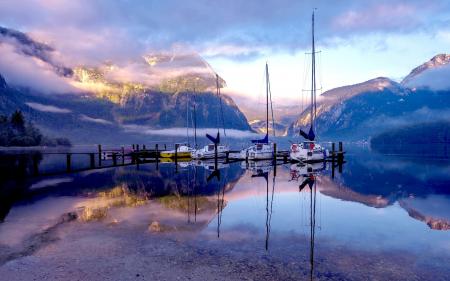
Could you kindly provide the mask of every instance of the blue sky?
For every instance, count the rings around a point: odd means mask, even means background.
[[[274,98],[280,103],[290,104],[293,99],[297,99],[304,85],[305,53],[310,47],[310,20],[312,8],[317,8],[317,44],[321,54],[321,64],[322,82],[324,90],[339,86],[360,82],[379,76],[385,76],[398,80],[407,75],[410,70],[429,59],[436,54],[449,52],[450,42],[450,0],[340,0],[336,1],[264,0],[191,1],[175,0],[158,1],[94,0],[69,1],[65,0],[14,0],[0,2],[0,25],[28,32],[34,37],[54,45],[64,57],[68,57],[73,62],[101,62],[105,60],[122,60],[151,51],[172,49],[175,45],[201,54],[227,82],[227,91],[237,95],[258,98],[262,94],[264,62],[269,61]]]

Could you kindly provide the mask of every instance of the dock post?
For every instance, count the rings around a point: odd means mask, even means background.
[[[136,144],[136,151],[139,152],[139,144]]]
[[[66,155],[66,171],[69,172],[71,171],[71,154],[69,153],[67,154]]]
[[[113,166],[117,166],[117,153],[115,152],[112,153]]]
[[[101,144],[98,144],[98,156],[99,166],[101,166],[102,158],[102,148]]]
[[[134,153],[134,157],[137,170],[139,170],[140,166],[139,168],[139,161],[140,161],[139,157],[139,153]]]
[[[179,144],[175,144],[175,173],[178,173],[178,150]]]
[[[275,142],[273,145],[273,159],[276,164],[277,158],[277,145]]]
[[[125,149],[123,145],[121,147],[121,151],[122,165],[126,164],[125,163]]]
[[[39,158],[37,154],[34,154],[33,157],[33,174],[34,176],[38,176],[39,174]]]
[[[332,171],[332,179],[336,178],[335,177],[335,164],[334,159],[331,163]]]
[[[95,168],[95,154],[93,153],[91,153],[89,154],[90,158],[90,168],[93,169]]]
[[[159,151],[158,144],[155,144],[155,151],[156,165],[156,169],[159,170]]]
[[[277,162],[275,162],[274,165],[274,172],[273,176],[276,177],[277,175]]]
[[[335,152],[336,154],[335,148],[335,144],[333,141],[332,146],[332,153],[331,154],[333,162],[334,161],[336,156]]]
[[[135,148],[135,144],[132,144],[132,149],[134,152]]]
[[[166,144],[164,144],[164,150],[167,150]]]
[[[217,143],[215,143],[215,170],[217,170],[218,166],[218,158]]]
[[[146,150],[146,145],[144,143],[142,146],[142,150]]]
[[[344,159],[343,143],[341,142],[339,142],[339,147],[338,158],[338,162],[341,163],[340,170],[339,168],[340,172],[341,174],[342,168],[342,163]]]

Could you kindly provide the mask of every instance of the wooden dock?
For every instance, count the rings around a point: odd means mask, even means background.
[[[102,145],[97,145],[97,152],[40,152],[33,155],[31,173],[20,173],[29,177],[41,177],[58,175],[70,173],[76,173],[91,170],[117,167],[135,165],[139,168],[139,164],[150,163],[156,163],[157,169],[161,160],[160,152],[167,150],[167,145],[156,144],[151,148],[145,145],[134,144],[130,147],[126,148],[124,146],[114,149],[103,149]],[[225,156],[221,157],[217,156],[211,159],[216,162],[220,159],[226,163],[240,162],[261,161],[273,160],[274,164],[280,163],[286,163],[290,162],[289,154],[289,150],[276,150],[276,144],[272,159],[252,160],[248,158],[242,159],[235,159],[228,157],[233,153],[237,153],[240,151],[229,151]],[[56,171],[41,171],[39,165],[42,158],[35,156],[39,154],[42,155],[61,155],[65,160],[65,166],[62,162],[60,166],[66,168]],[[338,168],[340,173],[342,172],[342,165],[345,163],[344,158],[345,154],[342,142],[339,142],[338,150],[335,149],[335,143],[332,143],[332,147],[329,157],[324,161],[332,162],[332,171],[333,177],[335,168]],[[74,166],[74,157],[83,157],[86,165],[80,168]],[[177,165],[179,162],[187,160],[185,158],[179,158],[176,152],[171,160]],[[175,152],[176,150],[178,145],[175,145]]]

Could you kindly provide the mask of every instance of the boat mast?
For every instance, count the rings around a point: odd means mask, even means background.
[[[194,128],[194,136],[195,148],[197,148],[197,133],[196,131],[197,127],[196,110],[196,89],[194,86],[194,93],[193,97],[194,101],[193,104],[193,112],[194,118],[193,122]]]
[[[315,70],[316,72],[315,57],[315,45],[314,26],[314,22],[315,18],[314,11],[313,9],[312,18],[312,81],[311,79],[312,84],[311,89],[311,110],[310,115],[311,113],[311,126],[313,129],[314,125],[314,121],[316,110],[316,102],[315,104],[316,98],[316,75]]]
[[[268,68],[268,64],[266,61],[266,133],[268,136],[269,132],[269,79]]]
[[[222,102],[221,97],[220,88],[219,77],[219,76],[216,72],[216,80],[217,94],[219,101],[221,117],[223,130],[224,136],[226,136],[225,125],[224,115]],[[217,119],[218,125],[219,123],[219,113],[217,113]],[[219,131],[219,125],[218,126],[218,133]]]
[[[189,100],[188,93],[186,93],[186,130],[187,142],[188,147],[190,143],[189,142]]]
[[[216,92],[217,98],[220,98],[219,89],[219,77],[217,73],[216,74]],[[216,120],[217,132],[219,135],[219,111],[217,111],[216,114]]]

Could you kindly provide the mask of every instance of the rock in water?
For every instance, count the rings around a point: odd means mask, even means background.
[[[150,224],[150,225],[148,229],[151,232],[161,232],[161,227],[159,223],[160,222],[154,221]]]

